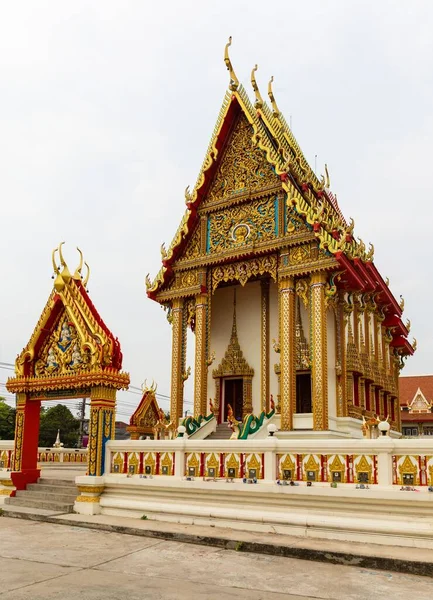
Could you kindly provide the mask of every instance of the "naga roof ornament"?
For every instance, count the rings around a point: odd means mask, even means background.
[[[255,73],[258,69],[258,65],[256,64],[251,73],[251,82],[256,98],[254,105],[256,109],[258,109],[262,108],[263,104],[264,104],[263,99],[260,93],[255,77]]]
[[[225,47],[224,57],[224,61],[228,70],[230,74],[230,79],[229,90],[236,91],[239,86],[239,81],[234,71],[229,55],[228,49],[232,43],[232,36],[230,36],[228,42]]]
[[[279,118],[281,114],[277,105],[275,99],[273,92],[272,85],[274,78],[272,75],[268,84],[268,95],[270,99],[273,110],[273,114],[274,118],[279,119]]]

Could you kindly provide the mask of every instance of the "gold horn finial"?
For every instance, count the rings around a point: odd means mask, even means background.
[[[62,253],[62,246],[63,246],[65,242],[61,242],[58,248],[60,261],[63,268],[61,274],[61,275],[63,279],[66,284],[70,281],[72,276],[71,275]]]
[[[272,75],[268,85],[268,95],[270,99],[273,110],[273,114],[276,119],[280,116],[280,112],[278,107],[276,103],[272,88],[272,85],[274,78]]]
[[[55,255],[57,251],[58,253],[59,249],[58,247],[53,250],[52,255],[52,262],[55,275],[54,286],[54,287],[57,292],[61,292],[64,288],[65,286],[65,282],[56,263],[55,256]],[[54,279],[54,274],[53,277]]]
[[[328,168],[326,162],[325,165],[325,186],[328,190],[330,187],[330,178]]]
[[[81,273],[83,265],[83,254],[81,250],[77,246],[77,251],[78,251],[80,255],[80,259],[79,264],[76,269],[74,273],[73,278],[75,280],[81,281]]]
[[[90,274],[90,270],[89,266],[87,262],[84,262],[85,265],[87,269],[87,272],[85,277],[83,281],[83,285],[85,289],[86,288],[89,280]]]
[[[231,45],[232,41],[232,36],[230,36],[228,42],[225,47],[224,60],[227,68],[230,74],[230,80],[229,89],[233,91],[237,89],[239,85],[239,81],[235,73],[229,56],[228,49]]]
[[[260,109],[263,105],[263,100],[260,93],[255,77],[255,73],[258,69],[258,65],[256,64],[252,70],[251,75],[251,83],[256,97],[255,104],[254,103],[255,108]]]
[[[58,247],[56,247],[52,252],[52,263],[54,272],[57,276],[60,273],[59,268],[58,268],[56,263],[55,256],[56,252],[58,252]]]

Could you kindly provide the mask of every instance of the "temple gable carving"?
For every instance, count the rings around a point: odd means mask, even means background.
[[[242,112],[229,139],[219,164],[203,205],[206,207],[221,200],[279,185],[280,181],[271,165],[267,162],[264,152],[253,144],[253,129]]]

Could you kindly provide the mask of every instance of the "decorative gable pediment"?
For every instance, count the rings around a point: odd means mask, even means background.
[[[108,385],[119,389],[127,387],[129,383],[129,375],[120,372],[122,365],[122,355],[119,342],[105,325],[85,290],[86,279],[83,283],[81,276],[82,254],[79,266],[72,277],[63,258],[60,245],[53,254],[53,264],[56,276],[53,289],[30,339],[26,346],[16,359],[15,367],[16,377],[8,380],[8,388],[11,392],[47,390],[60,390],[85,388],[103,381]],[[59,250],[60,268],[56,265],[54,255]]]
[[[245,115],[241,112],[234,126],[223,153],[201,208],[205,208],[228,199],[233,199],[240,196],[249,195],[274,187],[280,187],[281,183],[272,166],[266,159],[265,153],[253,142],[254,132]]]
[[[419,387],[412,401],[409,405],[409,412],[413,413],[424,412],[430,412],[431,408],[431,405],[425,397],[423,393]]]
[[[146,386],[143,390],[143,396],[137,408],[131,417],[129,427],[128,425],[127,430],[131,435],[131,439],[138,439],[139,435],[151,434],[154,428],[160,420],[165,420],[165,416],[159,406],[155,396],[156,386],[148,388]]]

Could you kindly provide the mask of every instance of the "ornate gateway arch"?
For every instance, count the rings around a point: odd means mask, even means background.
[[[80,250],[80,263],[72,276],[62,254],[63,241],[53,252],[54,286],[29,342],[15,361],[15,377],[8,379],[6,386],[9,392],[16,394],[17,406],[14,459],[12,467],[12,481],[17,489],[24,489],[27,484],[36,482],[40,474],[37,461],[41,401],[90,397],[89,449],[88,458],[88,476],[98,476],[104,472],[104,449],[106,441],[114,437],[116,391],[129,387],[129,374],[122,372],[122,355],[119,341],[113,335],[103,321],[90,299],[86,289],[89,273],[87,264],[87,276],[82,277],[83,256]]]

